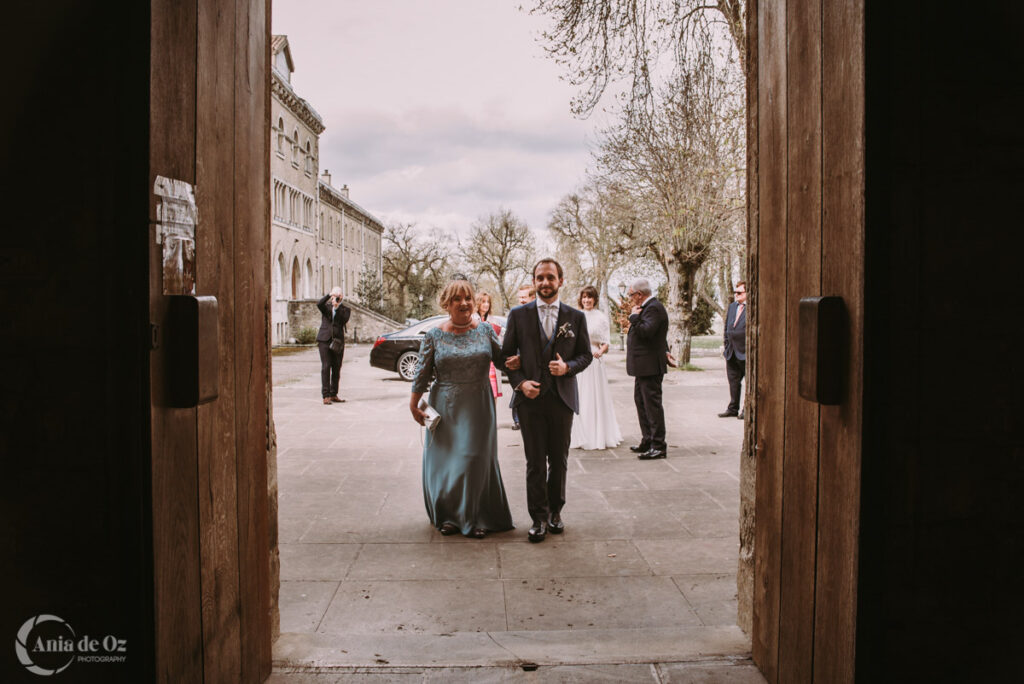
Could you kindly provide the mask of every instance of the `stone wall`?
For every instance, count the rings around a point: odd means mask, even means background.
[[[352,302],[347,300],[342,302],[351,309],[351,316],[346,328],[346,342],[371,342],[381,335],[403,329],[405,325],[395,321]],[[311,327],[318,330],[321,323],[322,317],[316,306],[318,300],[307,299],[288,301],[288,321],[289,327],[288,338],[293,339],[301,327]]]

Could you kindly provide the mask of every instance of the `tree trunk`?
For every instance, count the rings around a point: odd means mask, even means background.
[[[691,337],[689,324],[693,311],[695,277],[700,264],[689,261],[673,259],[668,270],[668,310],[669,318],[668,341],[670,351],[680,366],[690,363],[691,354]]]

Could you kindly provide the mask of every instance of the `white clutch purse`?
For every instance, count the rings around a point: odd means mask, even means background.
[[[431,406],[427,402],[425,398],[421,398],[417,407],[426,414],[425,426],[432,432],[435,430],[441,419],[440,414]]]

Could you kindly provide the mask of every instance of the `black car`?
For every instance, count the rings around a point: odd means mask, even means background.
[[[444,314],[425,319],[404,329],[378,337],[371,351],[369,359],[371,366],[397,372],[405,381],[412,381],[415,371],[421,339],[427,330],[438,326],[448,318],[448,314]],[[504,330],[506,322],[505,317],[494,315],[489,320]]]

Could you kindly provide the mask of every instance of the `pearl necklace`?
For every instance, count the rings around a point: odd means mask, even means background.
[[[468,324],[462,325],[456,324],[450,317],[449,322],[451,327],[457,330],[465,330],[471,327],[472,323],[472,319]]]

